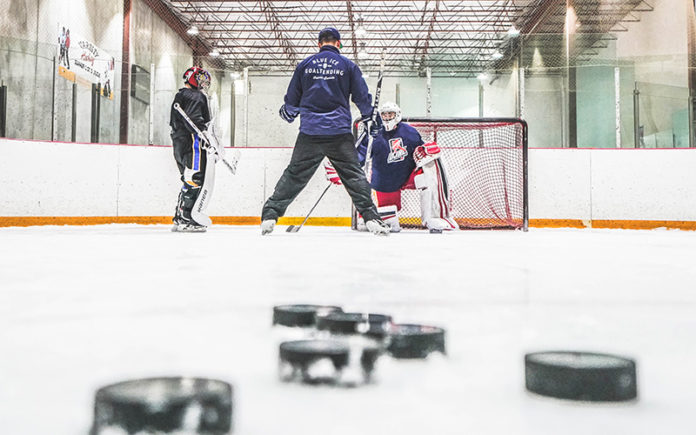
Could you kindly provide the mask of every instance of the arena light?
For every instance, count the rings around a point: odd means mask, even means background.
[[[199,30],[197,26],[193,25],[187,30],[187,34],[191,35],[195,35],[199,34]]]
[[[514,26],[516,25],[511,25],[507,32],[508,36],[512,37],[514,38],[519,36],[520,32],[521,31]]]
[[[220,55],[220,53],[217,48],[214,48],[209,54],[209,56],[214,57],[219,57]]]
[[[491,56],[492,59],[495,60],[501,59],[503,56],[503,55],[500,51],[496,50]]]
[[[477,79],[482,82],[483,82],[489,79],[489,75],[485,73],[481,73],[477,75]]]

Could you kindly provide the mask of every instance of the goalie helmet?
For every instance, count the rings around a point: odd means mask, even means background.
[[[402,118],[401,110],[397,104],[392,102],[386,102],[380,109],[380,113],[385,131],[390,131],[395,129]]]
[[[184,82],[189,85],[196,89],[206,90],[210,86],[211,78],[210,74],[204,69],[199,67],[192,67],[187,69],[183,76]]]

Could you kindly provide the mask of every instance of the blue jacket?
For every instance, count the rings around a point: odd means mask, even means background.
[[[293,115],[299,113],[301,117],[300,132],[309,135],[338,135],[352,132],[349,96],[352,94],[352,99],[364,117],[372,114],[372,97],[359,67],[349,59],[341,55],[336,47],[329,45],[324,45],[319,52],[305,59],[296,67],[285,97],[286,110]]]
[[[396,192],[405,184],[416,167],[413,157],[413,153],[416,148],[424,143],[418,131],[413,127],[401,121],[393,131],[380,130],[379,134],[373,139],[372,150],[372,171],[370,184],[374,190],[381,192]],[[358,147],[359,162],[364,163],[369,137],[366,136]]]

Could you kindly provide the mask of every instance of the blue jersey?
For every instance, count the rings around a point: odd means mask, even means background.
[[[296,67],[285,97],[286,110],[293,114],[299,113],[301,118],[300,132],[309,135],[334,135],[351,133],[350,95],[363,116],[369,116],[372,112],[372,97],[359,67],[349,59],[341,55],[336,47],[325,44],[318,53],[305,59]]]
[[[382,192],[394,192],[400,190],[401,186],[407,181],[416,167],[413,157],[413,153],[416,148],[424,143],[418,131],[413,127],[405,123],[399,123],[395,129],[391,131],[380,130],[379,134],[374,138],[372,148],[372,171],[370,184],[374,190]],[[368,137],[366,137],[358,147],[359,161],[364,162],[367,149]]]

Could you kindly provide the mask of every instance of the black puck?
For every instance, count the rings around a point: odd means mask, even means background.
[[[347,342],[330,340],[300,340],[281,343],[279,355],[279,367],[281,381],[297,381],[308,384],[328,384],[350,386],[369,382],[376,363],[382,351],[377,345],[351,346]],[[346,372],[357,369],[363,372],[360,376],[362,380],[358,381],[354,378],[345,379],[342,375]]]
[[[345,343],[327,340],[299,340],[281,343],[279,352],[280,366],[280,378],[284,381],[298,381],[309,384],[337,384],[342,370],[349,364],[350,347]],[[320,365],[328,362],[329,364]]]
[[[597,401],[610,402],[631,400],[637,397],[636,365],[634,361],[628,358],[607,354],[566,351],[552,351],[532,353],[525,355],[525,380],[527,390],[544,396],[581,401]]]
[[[438,352],[445,353],[445,332],[442,328],[430,326],[410,324],[396,324],[391,326],[388,338],[388,344],[387,351],[395,358],[426,358],[431,352]]]
[[[392,318],[391,316],[382,314],[354,313],[332,312],[317,319],[317,329],[321,330],[325,330],[333,334],[363,334],[377,338],[383,337],[388,333]]]
[[[129,434],[142,433],[202,433],[214,435],[222,435],[232,433],[232,386],[225,382],[211,379],[176,377],[165,377],[130,380],[103,387],[95,393],[94,418],[90,435],[97,435],[118,430]]]
[[[342,312],[341,308],[337,306],[316,305],[308,304],[299,304],[295,305],[282,305],[273,307],[273,324],[295,327],[303,327],[314,326],[316,323],[317,316],[322,316],[337,311]]]
[[[429,232],[431,234],[442,234],[444,230],[440,229],[432,228],[434,229],[430,229]]]

